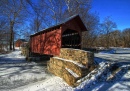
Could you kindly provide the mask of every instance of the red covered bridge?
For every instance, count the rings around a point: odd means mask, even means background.
[[[60,51],[60,48],[73,48],[80,49],[81,47],[81,32],[83,31],[87,31],[87,30],[81,19],[79,15],[75,15],[77,16],[73,16],[69,18],[64,22],[52,27],[46,29],[39,32],[35,34],[30,36],[30,43],[31,47],[30,49],[31,53],[34,53],[42,55],[44,54],[51,55],[59,55]]]
[[[26,42],[26,43],[28,42],[24,39],[18,39],[15,43],[15,47],[19,47]]]

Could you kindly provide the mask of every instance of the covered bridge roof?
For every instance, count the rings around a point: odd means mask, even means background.
[[[18,39],[17,41],[28,42],[24,39]]]
[[[57,28],[66,23],[70,21],[71,20],[75,19],[78,24],[80,27],[82,31],[87,31],[87,29],[79,15],[76,15],[72,16],[68,18],[64,21],[61,22],[56,25],[50,27],[42,30],[42,31],[36,33],[30,36],[34,36],[37,35],[41,33],[48,32],[50,30]]]

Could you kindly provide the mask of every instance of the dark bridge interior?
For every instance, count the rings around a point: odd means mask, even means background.
[[[71,48],[80,49],[81,47],[80,43],[81,45],[81,40],[80,36],[78,32],[74,30],[66,29],[68,30],[64,31],[64,33],[62,35],[62,48]]]

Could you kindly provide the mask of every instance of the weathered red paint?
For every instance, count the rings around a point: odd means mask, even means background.
[[[46,33],[42,33],[38,35],[31,38],[31,50],[32,48],[31,52],[42,54],[44,54],[55,55],[53,54],[58,55],[59,53],[59,49],[61,46],[61,29],[57,29]]]
[[[19,47],[25,42],[27,42],[23,39],[18,39],[15,43],[15,47]]]
[[[62,41],[62,36],[63,32],[67,30],[68,29],[74,30],[78,32],[80,35],[81,37],[81,32],[84,31],[86,31],[87,30],[79,16],[75,16],[75,17],[69,20],[64,23],[61,24],[47,29],[42,31],[30,36],[31,43],[30,41],[31,47],[31,52],[34,53],[42,54],[53,55],[58,55],[60,54],[60,50],[62,43],[61,45]]]

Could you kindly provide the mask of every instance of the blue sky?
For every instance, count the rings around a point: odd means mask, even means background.
[[[102,22],[105,17],[110,16],[115,23],[116,21],[117,27],[117,29],[122,30],[126,28],[130,28],[130,0],[92,0],[92,11],[94,11],[98,12],[100,18],[100,22]]]

